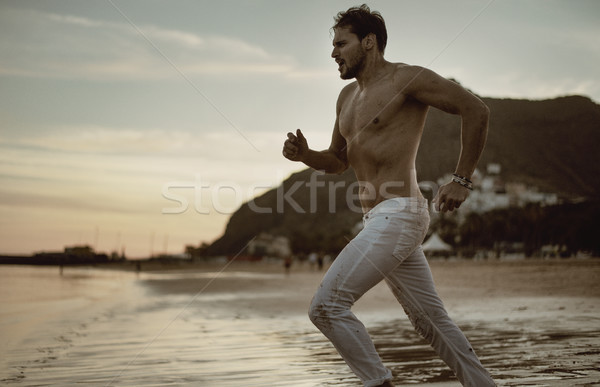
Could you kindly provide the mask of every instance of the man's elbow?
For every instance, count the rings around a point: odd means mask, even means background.
[[[345,161],[341,161],[341,166],[336,173],[339,175],[346,171],[349,167],[349,163],[346,159]]]
[[[485,103],[481,102],[481,106],[479,116],[479,123],[477,126],[479,130],[479,136],[482,149],[487,141],[490,111],[489,107]]]
[[[349,165],[350,164],[346,161],[338,159],[336,163],[335,164],[330,166],[331,167],[329,170],[325,171],[330,174],[335,174],[340,175],[348,169]]]
[[[473,125],[480,127],[482,131],[487,130],[490,114],[490,109],[483,101],[479,100],[468,109],[462,117],[468,119],[474,123],[477,123],[477,125]]]
[[[328,168],[326,168],[325,172],[331,174],[341,174],[348,169],[349,165],[349,161],[348,161],[346,153],[334,150],[330,148],[327,152],[330,156],[328,164]]]
[[[486,127],[489,121],[490,114],[490,110],[488,106],[485,103],[481,102],[480,115],[483,122],[484,122]]]

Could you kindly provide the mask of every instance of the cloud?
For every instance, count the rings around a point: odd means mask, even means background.
[[[243,137],[229,130],[221,130],[190,132],[176,129],[120,127],[107,127],[96,125],[80,125],[66,126],[49,126],[40,134],[12,138],[0,139],[0,145],[13,148],[28,148],[60,153],[99,155],[121,155],[135,157],[169,157],[177,159],[183,157],[190,157],[214,159],[227,159],[228,155],[254,153],[258,153],[251,148]],[[253,141],[262,146],[268,144],[264,141],[259,141],[255,138],[258,134],[253,133]]]
[[[261,153],[250,149],[243,138],[229,131],[189,132],[178,130],[105,127],[89,125],[57,128],[50,134],[7,139],[0,139],[0,175],[4,184],[0,189],[0,216],[12,219],[31,219],[31,227],[39,229],[51,224],[59,217],[64,226],[78,231],[87,225],[100,225],[101,230],[124,230],[120,224],[129,223],[125,232],[148,232],[155,229],[165,230],[169,221],[173,223],[172,233],[182,236],[184,244],[200,239],[212,239],[218,236],[233,211],[244,201],[276,186],[292,172],[304,168],[300,164],[287,161],[281,155],[282,138],[269,132],[253,133],[253,139],[260,148]],[[180,215],[162,215],[163,209],[177,207],[178,203],[163,196],[165,187],[172,187],[169,194],[186,197],[191,207]],[[325,141],[325,135],[310,139]]]
[[[41,16],[57,22],[58,23],[69,24],[86,27],[102,27],[107,24],[100,21],[96,21],[88,18],[71,15],[63,15],[52,13],[45,14],[40,14]]]
[[[70,193],[70,195],[65,195],[64,191],[59,194],[49,194],[45,192],[38,193],[34,193],[17,190],[6,190],[0,190],[0,201],[3,206],[36,209],[40,207],[51,208],[55,210],[59,210],[101,212],[113,212],[121,214],[144,214],[143,209],[136,208],[130,203],[123,203],[123,198],[119,196],[119,201],[115,200],[108,200],[105,194],[92,197]],[[102,200],[98,200],[101,195]]]
[[[491,76],[477,73],[472,76],[467,87],[471,84],[478,85],[477,92],[485,96],[490,96],[516,98],[545,99],[568,95],[584,95],[593,98],[600,93],[600,85],[596,80],[588,79],[580,79],[574,76],[566,76],[562,74],[536,74],[532,73],[528,74],[517,71],[507,71]]]
[[[90,126],[61,127],[40,135],[0,140],[1,153],[0,160],[0,174],[40,181],[47,178],[62,183],[75,183],[79,181],[94,181],[101,175],[107,182],[115,185],[136,181],[163,181],[183,179],[192,180],[198,175],[210,181],[234,181],[246,186],[261,182],[277,183],[292,171],[303,167],[298,164],[287,161],[280,155],[284,135],[270,132],[252,132],[252,141],[261,151],[257,152],[249,146],[244,138],[230,131],[218,130],[199,132],[189,132],[181,130],[153,128],[149,129]],[[311,133],[311,142],[317,146],[327,143],[329,134]]]
[[[165,28],[154,25],[136,25],[135,28],[125,21],[119,22],[99,20],[73,15],[67,15],[27,10],[4,9],[0,17],[0,50],[11,54],[0,57],[0,73],[5,75],[92,80],[148,80],[178,77],[179,71],[191,76],[274,74],[293,78],[305,76],[311,72],[298,72],[293,58],[270,53],[264,48],[239,38],[219,35],[202,36],[192,32]],[[177,69],[170,68],[172,63]]]
[[[132,155],[166,153],[170,151],[178,151],[189,143],[191,134],[181,131],[168,131],[160,129],[112,128],[93,125],[79,125],[77,126],[68,126],[54,127],[45,134],[32,137],[17,139],[16,143],[23,146],[29,146],[65,152],[112,154],[128,154]]]

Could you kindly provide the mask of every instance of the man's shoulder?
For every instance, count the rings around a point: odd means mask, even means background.
[[[412,95],[428,85],[434,84],[439,82],[437,74],[428,68],[416,65],[412,65],[401,63],[394,63],[394,67],[392,79],[393,88],[406,95]]]
[[[421,66],[402,63],[392,63],[392,68],[393,74],[395,79],[401,79],[407,77],[413,78],[420,75],[424,72],[428,71],[426,68]]]
[[[355,80],[344,86],[340,92],[340,96],[349,94],[351,92],[355,91],[358,86],[358,82]]]
[[[347,97],[355,91],[358,86],[358,81],[354,81],[350,83],[343,87],[339,94],[338,99],[338,103],[340,103],[344,101]]]

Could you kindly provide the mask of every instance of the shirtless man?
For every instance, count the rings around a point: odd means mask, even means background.
[[[363,5],[338,14],[335,20],[332,56],[336,62],[342,79],[357,79],[342,89],[337,102],[336,117],[330,148],[321,152],[310,149],[302,132],[289,133],[282,154],[289,159],[329,173],[341,173],[352,165],[359,183],[359,196],[364,213],[364,228],[341,252],[326,274],[311,304],[309,314],[312,321],[334,345],[345,361],[366,386],[391,386],[392,373],[383,365],[365,328],[349,309],[363,294],[382,280],[386,282],[406,312],[414,327],[432,346],[465,386],[482,387],[495,385],[488,372],[484,369],[465,336],[449,317],[435,289],[428,264],[421,248],[429,223],[428,205],[418,189],[415,160],[429,105],[449,113],[461,115],[462,121],[462,149],[453,180],[440,188],[434,201],[437,211],[454,211],[466,200],[471,184],[469,179],[475,169],[486,140],[489,110],[481,100],[460,86],[424,68],[386,61],[383,55],[387,39],[385,24],[380,14]]]

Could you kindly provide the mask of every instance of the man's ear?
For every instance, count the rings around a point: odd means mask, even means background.
[[[363,38],[362,42],[363,48],[367,49],[371,49],[375,47],[377,43],[376,37],[374,33],[369,33],[368,35]]]

